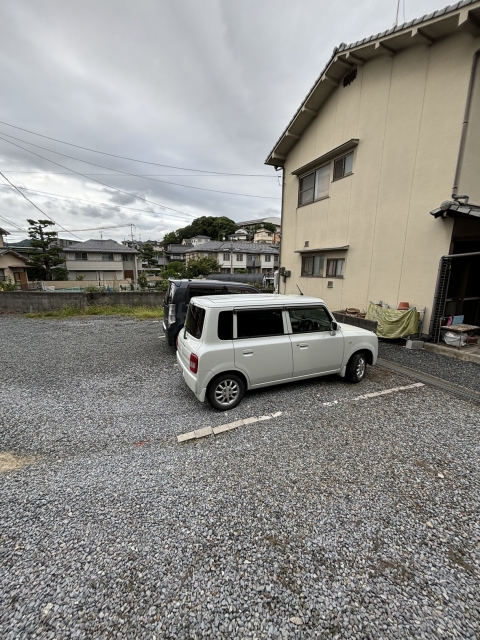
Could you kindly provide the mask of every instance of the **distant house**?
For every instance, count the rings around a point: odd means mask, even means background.
[[[197,245],[203,244],[210,241],[211,237],[204,235],[198,235],[188,239],[184,239],[181,244],[184,245],[199,246]]]
[[[79,243],[72,247],[67,247],[63,249],[65,257],[65,263],[69,276],[69,280],[76,280],[77,276],[83,277],[84,281],[112,281],[129,279],[133,282],[137,283],[138,272],[141,266],[140,252],[110,239],[108,240],[90,240]]]
[[[232,234],[228,235],[229,240],[246,242],[250,239],[251,235],[247,229],[243,228],[239,228]]]
[[[279,232],[281,231],[281,217],[264,217],[266,218],[253,219],[255,220],[241,221],[240,223],[243,229],[253,232],[260,226],[262,226],[267,223],[272,224],[276,227],[276,231]]]
[[[278,268],[278,263],[279,251],[278,247],[267,245],[262,245],[257,243],[234,241],[211,241],[200,246],[187,249],[186,254],[186,261],[188,266],[189,260],[198,259],[202,257],[210,257],[216,259],[220,266],[222,273],[235,273],[246,269],[248,273],[256,273],[269,275],[273,275],[274,270]]]
[[[253,242],[256,243],[271,244],[275,244],[275,245],[280,243],[280,233],[270,231],[262,227],[262,228],[256,230],[254,234]]]
[[[10,233],[0,227],[0,281],[10,281],[17,283],[20,288],[28,290],[28,278],[26,265],[29,257],[23,256],[4,243],[4,237]]]

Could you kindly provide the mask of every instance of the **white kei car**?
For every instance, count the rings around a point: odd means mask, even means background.
[[[205,397],[216,410],[223,411],[231,409],[240,402],[246,390],[337,373],[355,384],[364,378],[367,364],[375,365],[378,353],[378,339],[374,333],[351,325],[338,323],[321,299],[297,295],[245,294],[197,297],[190,301],[184,328],[179,334],[177,360],[185,381],[200,402],[205,402]]]

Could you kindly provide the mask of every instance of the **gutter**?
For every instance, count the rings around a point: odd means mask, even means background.
[[[478,62],[480,55],[480,49],[475,52],[472,67],[468,89],[465,110],[458,155],[457,163],[452,191],[452,198],[456,200],[462,198],[462,199],[466,198],[466,202],[468,202],[468,196],[458,196],[457,194],[461,171],[463,163],[467,133],[471,109],[471,106]]]

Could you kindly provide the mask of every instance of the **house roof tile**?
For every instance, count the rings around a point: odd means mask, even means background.
[[[349,44],[343,43],[334,48],[332,55],[281,135],[266,159],[265,164],[277,166],[283,166],[286,155],[304,130],[310,123],[314,116],[310,114],[310,119],[304,117],[302,122],[295,126],[295,138],[290,138],[290,142],[285,146],[286,135],[297,119],[301,115],[309,100],[313,98],[317,89],[327,73],[340,57],[351,51],[357,58],[362,56],[365,50],[365,45],[370,46],[373,42],[389,36],[389,47],[393,39],[401,33],[413,28],[417,29],[420,24],[422,30],[434,24],[439,19],[448,20],[454,12],[468,6],[473,18],[478,22],[480,15],[480,0],[464,0],[396,26],[392,28]],[[313,109],[318,111],[318,105]],[[344,57],[340,62],[345,62]],[[333,85],[330,90],[333,91]]]

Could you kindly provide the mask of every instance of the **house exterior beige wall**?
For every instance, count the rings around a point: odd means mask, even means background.
[[[436,220],[428,212],[451,198],[467,92],[474,53],[480,46],[480,40],[463,31],[432,44],[411,46],[392,56],[382,55],[359,66],[357,78],[345,88],[340,84],[323,105],[317,115],[287,156],[285,163],[281,258],[282,266],[293,271],[285,287],[285,293],[296,293],[298,284],[304,294],[322,297],[333,310],[351,307],[365,308],[370,300],[382,300],[395,306],[402,300],[427,310],[424,327],[427,331],[435,288],[439,259],[449,252],[453,220]],[[358,139],[359,143],[354,152],[353,174],[331,183],[328,198],[298,208],[299,179],[292,172],[351,139]],[[346,261],[344,278],[301,276],[301,254],[295,252],[303,248],[307,240],[310,248],[349,246],[349,250],[324,254],[325,258],[344,257]],[[467,163],[472,169],[480,147],[473,139]],[[333,288],[327,288],[327,281],[333,281]],[[472,183],[471,172],[464,175]]]
[[[0,256],[0,269],[4,271],[6,282],[10,278],[12,282],[15,280],[14,273],[10,267],[21,269],[22,271],[26,271],[25,266],[25,261],[21,259],[10,253],[6,254]]]

